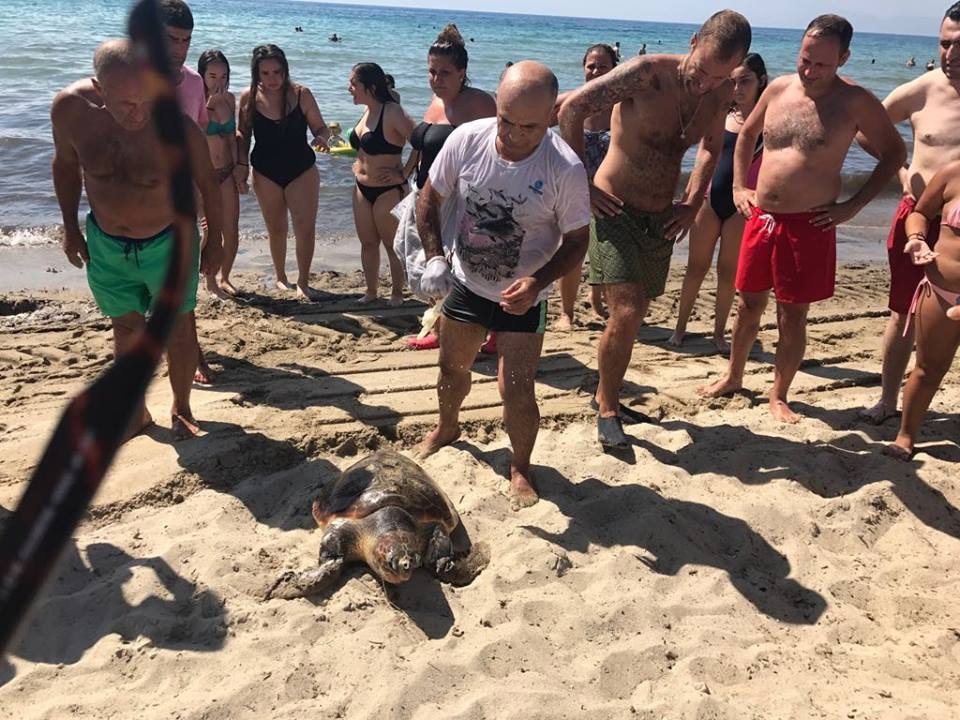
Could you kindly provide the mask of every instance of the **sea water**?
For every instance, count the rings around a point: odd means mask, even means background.
[[[404,108],[417,121],[431,99],[426,72],[426,52],[440,29],[448,22],[456,23],[464,37],[470,57],[468,75],[475,86],[492,92],[507,62],[536,58],[557,72],[562,90],[582,83],[581,61],[586,47],[597,42],[620,43],[623,57],[633,56],[644,42],[648,52],[684,52],[696,27],[691,25],[440,10],[406,9],[273,0],[191,0],[195,23],[188,64],[193,68],[201,51],[219,47],[232,63],[231,90],[238,95],[250,82],[249,58],[254,45],[270,42],[285,49],[293,80],[311,88],[327,121],[339,121],[346,132],[362,112],[347,92],[348,73],[356,62],[376,62],[395,78]],[[93,51],[102,39],[124,35],[129,2],[118,0],[4,0],[4,22],[0,24],[0,160],[0,247],[54,243],[61,218],[53,191],[50,168],[52,153],[49,108],[55,93],[76,80],[90,76]],[[927,58],[936,57],[937,18],[931,18],[931,37],[856,33],[844,73],[882,97],[895,87],[921,74]],[[316,160],[322,177],[317,225],[320,262],[326,252],[321,245],[350,244],[350,255],[356,255],[351,203],[353,181],[350,159],[322,155]],[[802,30],[754,28],[753,50],[763,55],[771,76],[792,72]],[[893,189],[840,234],[847,244],[867,243],[875,252],[894,201]],[[245,244],[264,238],[264,226],[253,194],[241,198],[241,229]],[[874,166],[871,158],[855,147],[844,164],[847,185],[856,186]],[[905,60],[915,55],[919,67],[906,68]],[[334,44],[327,37],[335,31],[343,40]],[[861,255],[854,247],[846,248],[846,257]]]

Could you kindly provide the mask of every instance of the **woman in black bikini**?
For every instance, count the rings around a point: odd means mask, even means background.
[[[209,121],[205,130],[212,162],[220,183],[222,207],[223,253],[221,264],[221,277],[218,283],[215,272],[207,277],[207,287],[210,292],[220,295],[236,295],[237,291],[231,282],[229,276],[238,251],[239,187],[233,175],[237,159],[236,126],[236,98],[229,91],[230,68],[226,57],[220,50],[207,50],[201,54],[198,60],[198,72],[203,80]]]
[[[682,344],[687,324],[702,283],[711,266],[718,237],[720,242],[717,264],[717,282],[713,342],[718,351],[725,354],[729,351],[725,337],[726,325],[735,294],[734,283],[740,246],[745,220],[737,211],[732,198],[733,166],[733,153],[739,131],[768,83],[764,60],[757,53],[750,53],[731,76],[735,83],[734,101],[726,120],[722,154],[717,163],[707,198],[700,208],[690,232],[688,261],[681,292],[676,330],[667,342],[678,347]],[[748,184],[754,188],[762,154],[762,137],[758,142]]]
[[[475,120],[494,116],[497,112],[494,98],[486,92],[469,86],[467,75],[468,56],[463,39],[455,24],[449,24],[440,33],[428,51],[428,79],[433,95],[422,121],[414,129],[410,142],[413,149],[404,172],[406,177],[415,172],[416,188],[422,189],[428,177],[430,169],[444,143],[457,126]],[[414,338],[407,342],[409,346],[422,349],[439,347],[436,336],[431,334],[421,339]]]
[[[356,230],[361,244],[361,261],[367,288],[361,303],[376,301],[379,287],[380,245],[384,246],[389,261],[392,284],[391,306],[403,303],[404,269],[393,248],[393,240],[398,222],[389,212],[406,194],[406,177],[401,159],[402,150],[413,130],[413,122],[401,106],[391,98],[382,67],[372,63],[361,63],[353,67],[348,88],[355,104],[367,106],[363,116],[350,133],[347,140],[359,153],[353,168],[356,181],[353,203]]]
[[[319,196],[319,174],[315,165],[315,154],[306,140],[307,128],[313,133],[315,145],[322,151],[327,150],[326,143],[329,133],[316,101],[308,88],[290,81],[288,63],[282,50],[274,45],[261,45],[254,49],[251,64],[251,87],[243,92],[240,99],[239,158],[234,176],[238,183],[246,183],[248,156],[252,137],[257,141],[248,162],[253,168],[253,185],[268,232],[271,255],[276,274],[278,290],[295,289],[288,281],[285,269],[288,223],[288,211],[293,224],[298,272],[296,291],[301,298],[316,299],[317,294],[309,285],[309,274],[314,252],[316,220]]]

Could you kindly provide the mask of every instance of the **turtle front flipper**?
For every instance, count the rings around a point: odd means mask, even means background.
[[[437,561],[436,568],[436,575],[441,581],[456,586],[464,586],[469,584],[486,568],[490,561],[490,553],[489,546],[484,542],[474,544],[466,555],[447,559],[442,558]]]
[[[318,568],[299,572],[289,571],[276,580],[266,593],[264,599],[292,599],[314,595],[328,588],[339,579],[344,562],[343,558],[333,558],[322,562]]]

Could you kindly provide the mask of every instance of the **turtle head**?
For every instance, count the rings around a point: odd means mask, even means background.
[[[414,570],[421,566],[422,558],[418,550],[417,534],[402,530],[386,532],[379,538],[373,549],[372,556],[370,563],[375,571],[383,580],[392,584],[400,584],[409,580]]]

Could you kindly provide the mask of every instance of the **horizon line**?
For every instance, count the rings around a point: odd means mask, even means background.
[[[401,6],[362,1],[358,2],[332,2],[328,0],[289,0],[307,4],[319,4],[346,7],[369,7],[392,10],[447,11],[465,14],[492,15],[501,15],[511,17],[546,17],[576,20],[590,20],[652,25],[685,25],[695,28],[699,27],[699,23],[684,21],[643,20],[579,15],[570,15],[546,13],[514,12],[411,6],[405,5]],[[854,30],[854,37],[859,34],[930,39],[937,39],[937,34],[898,33],[882,31]],[[761,30],[790,31],[803,31],[804,27],[763,26],[750,24],[752,28]]]

